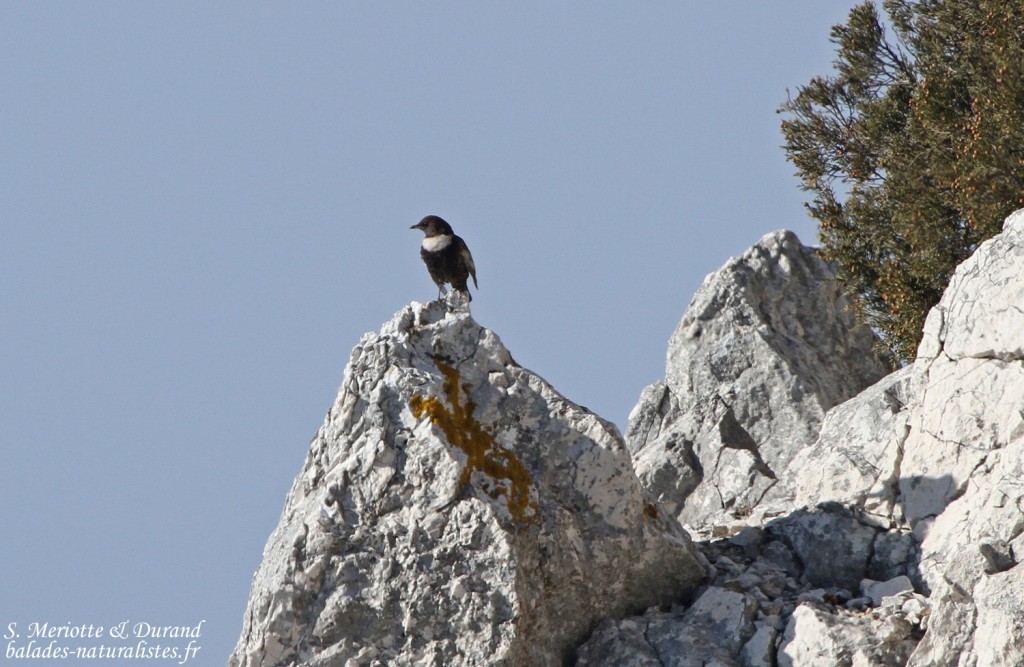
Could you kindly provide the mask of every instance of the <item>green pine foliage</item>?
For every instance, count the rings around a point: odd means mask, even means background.
[[[1024,205],[1024,0],[884,0],[884,21],[875,3],[865,2],[852,8],[846,24],[833,27],[830,37],[837,49],[833,74],[803,84],[781,107],[785,151],[813,200],[806,205],[820,226],[819,236],[826,259],[833,260],[863,314],[898,360],[913,359],[927,312],[939,299],[955,267],[983,241],[998,233],[1005,216]]]

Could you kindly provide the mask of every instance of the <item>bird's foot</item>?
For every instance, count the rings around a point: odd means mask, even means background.
[[[445,302],[451,311],[462,310],[469,310],[469,304],[471,300],[470,293],[452,289],[445,297]]]

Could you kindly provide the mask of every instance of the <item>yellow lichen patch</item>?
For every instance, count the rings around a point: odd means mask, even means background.
[[[496,487],[488,493],[493,497],[505,496],[508,509],[517,523],[522,526],[536,519],[537,511],[535,504],[529,501],[531,479],[527,470],[514,454],[502,448],[474,417],[475,404],[467,396],[462,399],[464,388],[460,386],[458,370],[436,359],[435,364],[444,377],[443,391],[451,407],[446,407],[439,398],[414,395],[408,403],[414,416],[421,420],[425,414],[446,436],[448,443],[466,454],[467,461],[460,478],[460,484],[465,485],[470,483],[474,472],[480,471],[496,482]]]

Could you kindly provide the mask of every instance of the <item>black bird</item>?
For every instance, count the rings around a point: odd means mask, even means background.
[[[474,263],[470,252],[464,240],[455,234],[450,225],[440,217],[433,215],[428,215],[410,229],[421,229],[425,235],[421,247],[420,254],[432,279],[439,288],[439,298],[444,295],[444,284],[451,284],[453,289],[465,293],[468,302],[472,300],[467,284],[468,277],[473,277],[474,287],[478,288]]]

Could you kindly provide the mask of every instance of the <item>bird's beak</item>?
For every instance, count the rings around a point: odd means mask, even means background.
[[[421,228],[419,223],[416,224],[411,226],[410,229],[419,229]]]

